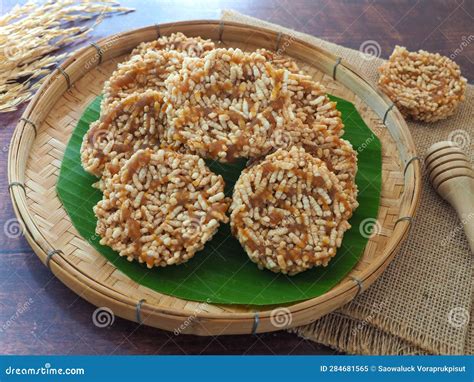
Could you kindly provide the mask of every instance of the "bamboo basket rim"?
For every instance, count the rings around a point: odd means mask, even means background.
[[[73,282],[81,284],[97,297],[114,300],[135,312],[139,303],[142,314],[181,317],[188,317],[190,312],[184,309],[178,310],[132,299],[125,294],[109,288],[78,269],[62,255],[60,249],[56,249],[42,233],[35,224],[34,214],[27,205],[26,195],[24,166],[17,157],[21,143],[30,145],[34,142],[36,128],[50,111],[37,110],[41,99],[50,92],[62,90],[53,103],[63,95],[75,81],[71,80],[72,74],[67,72],[75,63],[84,62],[98,54],[101,60],[92,67],[97,67],[108,53],[101,48],[113,41],[119,42],[133,35],[152,31],[158,35],[167,30],[177,31],[186,26],[214,26],[219,41],[226,41],[226,30],[230,28],[240,28],[269,36],[271,42],[280,41],[287,36],[268,29],[234,22],[211,20],[194,20],[148,26],[116,34],[100,39],[94,44],[81,48],[68,58],[49,76],[27,107],[15,129],[10,146],[8,158],[8,175],[10,192],[15,212],[24,229],[25,236],[41,260],[50,267],[53,273],[75,278]],[[404,208],[400,212],[404,214],[397,220],[392,234],[384,250],[384,255],[380,256],[363,271],[357,280],[347,280],[320,296],[286,306],[294,314],[308,310],[349,293],[354,295],[353,298],[372,283],[371,277],[380,273],[388,264],[399,246],[407,234],[419,202],[421,187],[421,169],[414,143],[403,117],[387,96],[375,89],[347,63],[331,53],[297,38],[291,37],[292,42],[325,56],[334,63],[332,73],[334,78],[352,90],[366,103],[370,96],[376,97],[383,108],[376,109],[371,107],[393,134],[392,128],[402,133],[404,147],[397,147],[400,154],[405,147],[411,155],[404,159],[404,179],[405,189],[401,199],[405,200]],[[255,323],[256,313],[249,312],[223,312],[219,313],[199,312],[200,317],[215,320],[244,320],[248,323]],[[361,84],[366,94],[359,94],[341,79],[350,80]],[[260,320],[269,319],[271,311],[265,305],[258,313]],[[37,112],[41,118],[33,119]],[[13,187],[20,184],[24,186]]]

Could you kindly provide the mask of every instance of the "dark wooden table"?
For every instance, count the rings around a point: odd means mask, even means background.
[[[17,235],[7,235],[5,227],[15,219],[7,187],[7,155],[10,138],[16,123],[21,114],[21,110],[15,113],[0,114],[0,255],[0,352],[11,354],[332,354],[333,350],[284,332],[253,336],[233,336],[208,338],[182,335],[178,336],[159,330],[142,326],[117,318],[112,326],[106,329],[99,329],[92,324],[91,317],[95,307],[78,297],[61,283],[40,263],[24,238]],[[180,1],[125,1],[121,4],[136,8],[136,13],[108,18],[94,30],[94,40],[112,33],[150,24],[188,19],[219,18],[221,9],[230,8],[356,49],[366,40],[375,40],[380,44],[382,57],[388,57],[395,44],[404,45],[413,50],[420,48],[450,56],[454,54],[465,75],[471,83],[474,77],[474,2],[466,0],[422,0],[373,1],[365,0],[308,0]],[[3,12],[8,11],[15,3],[3,0]],[[473,41],[471,46],[463,47],[463,41]]]

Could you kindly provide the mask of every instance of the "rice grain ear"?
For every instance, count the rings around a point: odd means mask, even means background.
[[[121,7],[115,1],[103,1],[91,2],[82,0],[73,4],[66,0],[60,0],[53,2],[48,2],[43,4],[31,3],[15,7],[0,19],[0,85],[0,113],[14,111],[23,103],[31,99],[46,77],[68,54],[57,53],[61,48],[86,40],[94,27],[100,23],[105,16],[115,13],[124,13],[133,11],[133,9]],[[62,27],[66,22],[83,21],[94,20],[93,25],[77,27]],[[9,36],[15,36],[14,40]]]

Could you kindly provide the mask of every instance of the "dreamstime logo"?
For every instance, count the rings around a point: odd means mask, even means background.
[[[50,375],[54,376],[61,375],[84,375],[85,373],[84,368],[58,368],[52,367],[51,363],[46,362],[43,367],[14,367],[10,366],[5,369],[5,374],[14,376],[18,375],[20,376],[31,375]]]
[[[468,47],[474,40],[474,35],[470,34],[472,35],[466,36],[462,36],[462,40],[458,48],[456,48],[450,56],[451,59],[453,60],[464,51],[464,49]]]
[[[195,237],[201,233],[202,229],[202,227],[201,222],[199,218],[192,218],[183,222],[183,226],[185,231],[185,236],[191,239],[195,238]]]
[[[277,130],[272,136],[272,146],[275,148],[286,148],[292,145],[292,138],[291,134],[287,131],[281,130]]]
[[[441,244],[443,247],[447,246],[450,242],[450,241],[456,237],[456,235],[463,231],[464,226],[468,224],[474,217],[474,213],[469,213],[469,215],[465,216],[463,216],[461,220],[461,224],[459,224],[445,237],[441,240]]]
[[[374,304],[369,315],[366,316],[363,320],[359,322],[357,326],[352,329],[352,335],[355,336],[361,330],[372,322],[375,316],[382,312],[385,306],[385,301],[382,301],[382,302]]]
[[[4,223],[4,232],[7,237],[13,239],[18,238],[24,234],[22,225],[20,223],[16,218],[11,218]]]
[[[29,310],[34,301],[31,297],[27,301],[22,304],[17,306],[17,309],[13,315],[5,322],[0,325],[0,333],[2,333],[9,329],[16,321],[16,320]]]
[[[357,151],[360,153],[361,153],[374,141],[375,137],[374,133],[373,135],[372,133],[364,142],[357,147]]]
[[[91,29],[96,27],[98,25],[104,20],[107,15],[107,7],[105,6],[101,7],[103,8],[97,9],[96,14],[97,14],[96,18],[93,23],[91,27]]]
[[[470,319],[470,315],[468,310],[462,307],[456,307],[452,309],[451,309],[449,313],[448,314],[448,323],[455,328],[460,328],[468,324]]]
[[[94,65],[99,62],[100,58],[109,50],[114,47],[118,43],[119,39],[118,37],[115,37],[105,43],[103,46],[99,47],[100,53],[98,51],[94,54],[92,58],[87,61],[84,66],[86,70],[88,70]],[[101,17],[100,15],[98,19]]]
[[[109,142],[109,131],[106,129],[99,129],[95,131],[90,139],[92,146],[103,149]]]
[[[204,311],[208,310],[209,305],[211,301],[212,300],[208,299],[204,302],[200,303],[190,316],[188,316],[186,320],[182,323],[181,323],[179,327],[175,328],[173,332],[176,336],[180,335],[180,334],[193,324],[194,321],[198,318],[197,316]]]
[[[452,141],[455,144],[462,149],[468,149],[470,146],[471,141],[469,133],[467,131],[460,129],[459,129],[452,131],[448,136],[448,140]]]
[[[286,36],[288,38],[284,38],[282,45],[280,41],[280,47],[279,45],[277,52],[276,50],[276,55],[277,57],[281,57],[287,49],[294,41],[296,38],[296,37],[295,33],[291,33],[290,31],[290,34]]]
[[[359,227],[359,231],[361,235],[365,238],[369,239],[380,233],[382,229],[381,225],[376,218],[366,218],[360,223]]]
[[[103,328],[111,326],[114,322],[115,321],[115,317],[113,312],[110,308],[106,307],[98,307],[93,313],[92,317],[92,321],[95,326],[99,328]]]
[[[101,239],[100,235],[95,232],[94,233],[94,234],[88,237],[87,241],[92,245],[93,244]]]
[[[279,328],[285,328],[291,325],[292,321],[292,316],[291,312],[288,308],[282,307],[274,309],[273,309],[270,314],[270,320],[273,326]]]
[[[6,45],[3,50],[4,55],[6,59],[12,61],[16,62],[19,61],[24,54],[25,52],[23,47],[14,41],[8,40],[7,44]]]
[[[372,60],[381,56],[381,47],[379,43],[377,41],[373,40],[366,40],[360,45],[359,50],[362,57],[366,60]]]

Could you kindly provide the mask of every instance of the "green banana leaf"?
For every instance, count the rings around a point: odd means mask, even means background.
[[[231,235],[229,225],[222,225],[211,241],[187,263],[181,265],[149,269],[137,262],[130,263],[108,247],[99,244],[100,237],[95,233],[96,219],[93,213],[93,207],[102,197],[102,193],[91,185],[98,180],[83,170],[80,159],[80,148],[83,137],[92,122],[99,118],[100,108],[100,97],[96,98],[85,111],[77,125],[68,144],[63,160],[57,187],[57,192],[75,227],[84,239],[88,240],[93,247],[125,274],[138,283],[162,293],[189,300],[228,304],[261,305],[283,304],[309,299],[324,294],[342,280],[358,261],[363,252],[368,239],[366,226],[361,234],[360,227],[362,222],[375,221],[378,211],[381,186],[381,145],[379,140],[366,125],[352,103],[336,97],[330,97],[337,102],[337,108],[341,111],[346,132],[344,138],[350,141],[358,153],[358,172],[356,180],[359,190],[358,200],[360,205],[350,221],[352,228],[345,234],[342,246],[327,267],[319,267],[291,277],[259,269],[251,262],[238,241]],[[213,162],[208,163],[211,169],[224,177],[227,186],[226,193],[230,194],[233,186],[245,164],[243,160],[229,165]]]

